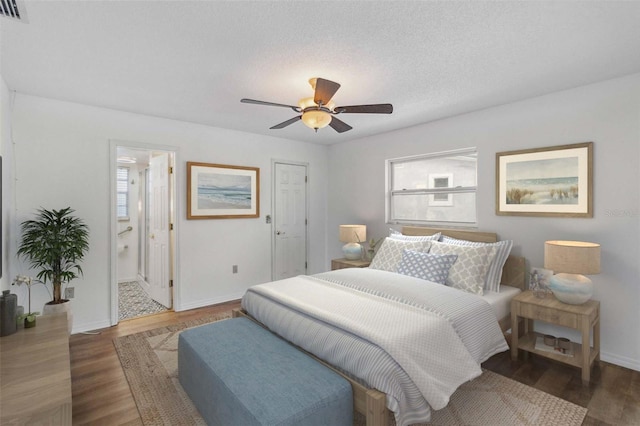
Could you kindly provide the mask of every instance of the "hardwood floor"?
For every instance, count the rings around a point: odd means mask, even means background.
[[[70,337],[70,350],[72,387],[73,425],[142,425],[140,417],[113,344],[113,339],[118,337],[195,319],[207,315],[214,315],[240,306],[238,301],[182,312],[167,312],[131,320],[122,321],[116,326],[100,330],[100,334],[75,334]]]
[[[118,326],[100,330],[97,335],[77,334],[70,337],[70,345],[73,409],[73,425],[140,425],[141,421],[132,395],[112,342],[113,338],[199,318],[205,315],[217,314],[239,306],[238,301],[178,313],[170,312],[121,322]],[[581,382],[580,370],[532,355],[527,360],[511,361],[509,352],[504,352],[493,357],[483,364],[484,368],[495,372],[587,408],[588,413],[583,425],[640,425],[640,372],[601,362],[593,368],[591,385],[583,386]]]
[[[583,426],[602,425],[640,425],[640,372],[628,369],[600,361],[596,362],[591,372],[591,380],[589,386],[583,386],[580,369],[566,365],[544,358],[531,355],[525,360],[522,351],[517,362],[511,362],[509,351],[494,356],[484,363],[482,367],[530,386],[587,408],[588,410]]]

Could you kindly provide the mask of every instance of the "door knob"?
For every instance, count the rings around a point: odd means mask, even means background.
[[[276,235],[283,235],[286,233],[284,232],[278,231],[277,230]]]

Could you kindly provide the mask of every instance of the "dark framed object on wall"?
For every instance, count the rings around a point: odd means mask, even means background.
[[[589,218],[593,217],[593,142],[496,153],[496,215],[505,215],[561,217],[580,217]]]
[[[194,162],[187,162],[187,219],[217,219],[240,218],[259,218],[259,201],[260,189],[259,168]]]

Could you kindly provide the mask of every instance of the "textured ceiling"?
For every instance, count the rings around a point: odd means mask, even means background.
[[[450,116],[620,76],[640,72],[640,2],[514,1],[399,2],[235,1],[25,1],[27,24],[0,17],[1,72],[10,90],[74,102],[308,142],[330,144],[402,128]],[[393,103],[393,115],[345,114],[339,117],[355,128],[341,135],[328,127],[315,133],[300,122],[278,131],[268,128],[297,115],[289,109],[239,103],[243,97],[294,105],[300,98],[313,95],[307,79],[318,76],[343,84],[333,99],[339,105]]]

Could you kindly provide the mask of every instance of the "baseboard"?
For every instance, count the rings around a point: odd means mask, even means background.
[[[241,299],[245,292],[244,291],[236,293],[222,296],[215,298],[204,300],[200,300],[174,307],[174,311],[179,312],[208,306],[227,302]],[[74,334],[111,327],[110,319],[103,319],[105,320],[89,322],[78,324],[74,324],[72,334]]]
[[[613,354],[604,352],[601,352],[601,360],[612,364],[638,371],[640,371],[640,361],[634,359]]]
[[[97,321],[74,325],[72,330],[72,334],[82,333],[84,332],[101,329],[110,327],[111,325],[109,318],[104,320]]]
[[[210,299],[203,300],[199,300],[187,303],[181,303],[180,306],[174,306],[174,310],[177,312],[200,308],[213,305],[241,299],[245,292],[246,291],[235,293],[222,296]]]

